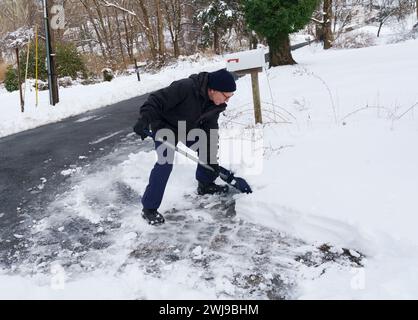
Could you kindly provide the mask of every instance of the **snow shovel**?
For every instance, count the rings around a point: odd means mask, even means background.
[[[233,172],[219,165],[219,177],[228,184],[232,186],[238,190],[242,193],[248,193],[246,194],[252,193],[252,190],[248,183],[242,178],[234,176]],[[215,169],[211,167],[211,166],[192,155],[183,150],[179,149],[178,147],[173,145],[167,141],[161,140],[156,141],[163,143],[169,148],[183,155],[187,158],[199,164],[210,171],[215,172]],[[148,130],[145,129],[144,131],[147,136],[152,137],[152,133]]]

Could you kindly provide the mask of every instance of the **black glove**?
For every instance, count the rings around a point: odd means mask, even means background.
[[[234,177],[234,179],[231,184],[233,186],[239,190],[243,193],[248,193],[246,194],[252,193],[252,189],[251,188],[246,181],[242,178],[238,177]]]
[[[243,193],[248,193],[246,194],[252,193],[252,190],[248,183],[242,178],[238,177],[235,177],[233,173],[230,171],[220,166],[219,168],[220,170],[220,178],[224,181],[231,185]]]
[[[133,129],[134,132],[141,137],[142,141],[143,140],[149,135],[145,132],[148,130],[149,125],[143,118],[139,118]]]

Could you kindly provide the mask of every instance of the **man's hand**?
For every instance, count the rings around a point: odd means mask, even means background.
[[[251,188],[247,182],[242,178],[238,177],[234,177],[234,179],[232,183],[232,185],[243,193],[247,193],[248,194],[253,192]]]
[[[133,129],[134,132],[141,137],[142,141],[143,140],[148,137],[145,130],[148,130],[149,125],[144,119],[140,118],[139,118]]]
[[[252,190],[248,183],[242,178],[238,177],[235,177],[233,173],[230,171],[220,166],[219,165],[220,173],[220,178],[237,189],[243,193],[248,193],[246,194],[252,193]]]

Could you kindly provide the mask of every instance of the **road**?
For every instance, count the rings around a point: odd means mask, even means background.
[[[103,156],[117,145],[130,132],[138,116],[138,109],[148,95],[140,96],[57,122],[5,137],[0,139],[0,195],[0,257],[13,246],[18,239],[14,236],[17,227],[21,227],[27,219],[33,220],[40,211],[35,208],[42,208],[43,204],[53,197],[56,191],[66,178],[61,172],[69,169],[85,157],[90,161]]]

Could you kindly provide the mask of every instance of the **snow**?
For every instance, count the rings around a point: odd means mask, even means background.
[[[253,126],[251,83],[249,75],[238,80],[238,89],[221,120],[223,130],[220,157],[223,165],[234,169],[237,175],[245,177],[253,188],[254,194],[236,196],[237,215],[245,221],[276,230],[278,237],[289,234],[311,244],[330,243],[338,252],[347,247],[353,257],[365,256],[362,267],[344,267],[329,262],[325,269],[301,266],[298,272],[298,286],[296,299],[418,299],[418,277],[415,269],[418,264],[417,201],[418,179],[418,150],[415,143],[418,139],[418,123],[413,106],[418,102],[416,83],[418,39],[393,44],[383,44],[361,49],[323,51],[319,46],[311,45],[293,53],[298,65],[273,68],[260,74],[261,94],[265,126]],[[100,260],[92,253],[91,264],[101,266],[90,272],[69,273],[58,265],[50,274],[34,273],[31,277],[0,272],[0,299],[212,299],[233,297],[237,290],[229,279],[228,269],[220,265],[214,269],[214,288],[199,282],[201,274],[183,260],[170,263],[161,262],[165,273],[160,277],[154,277],[144,271],[139,263],[128,264],[123,272],[117,271],[133,248],[139,233],[149,234],[155,230],[139,218],[140,205],[125,208],[116,202],[115,183],[121,181],[137,193],[142,194],[155,159],[154,152],[142,150],[130,153],[124,161],[90,174],[86,174],[86,168],[74,167],[62,171],[61,175],[71,175],[74,180],[73,188],[52,204],[65,210],[49,220],[35,222],[34,230],[40,232],[51,225],[63,233],[63,224],[70,211],[91,222],[99,234],[103,232],[102,222],[120,220],[122,225],[112,247],[100,253]],[[78,86],[61,90],[61,103],[54,108],[47,106],[47,93],[41,93],[41,105],[36,109],[31,103],[34,94],[28,95],[27,113],[19,114],[17,93],[2,93],[0,134],[4,136],[109,104],[163,87],[172,81],[203,70],[215,70],[223,66],[223,59],[183,62],[154,75],[150,74],[141,75],[143,82],[137,83],[135,75],[88,87]],[[195,191],[194,164],[176,155],[176,163],[168,185],[161,211],[184,205],[183,195]],[[251,161],[233,161],[231,152],[226,147],[228,132],[235,132],[230,136],[256,136],[258,144],[262,141],[262,156],[255,157],[256,170],[249,168]],[[103,214],[90,205],[91,197],[101,196],[100,202],[123,213],[121,217]],[[207,248],[190,242],[191,260],[199,261],[205,258]],[[198,212],[190,212],[206,222],[212,218]],[[243,143],[235,137],[235,144]]]
[[[2,40],[3,41],[6,48],[11,49],[20,48],[27,44],[29,40],[29,39],[33,38],[34,34],[33,29],[20,28],[15,31],[6,34]]]

